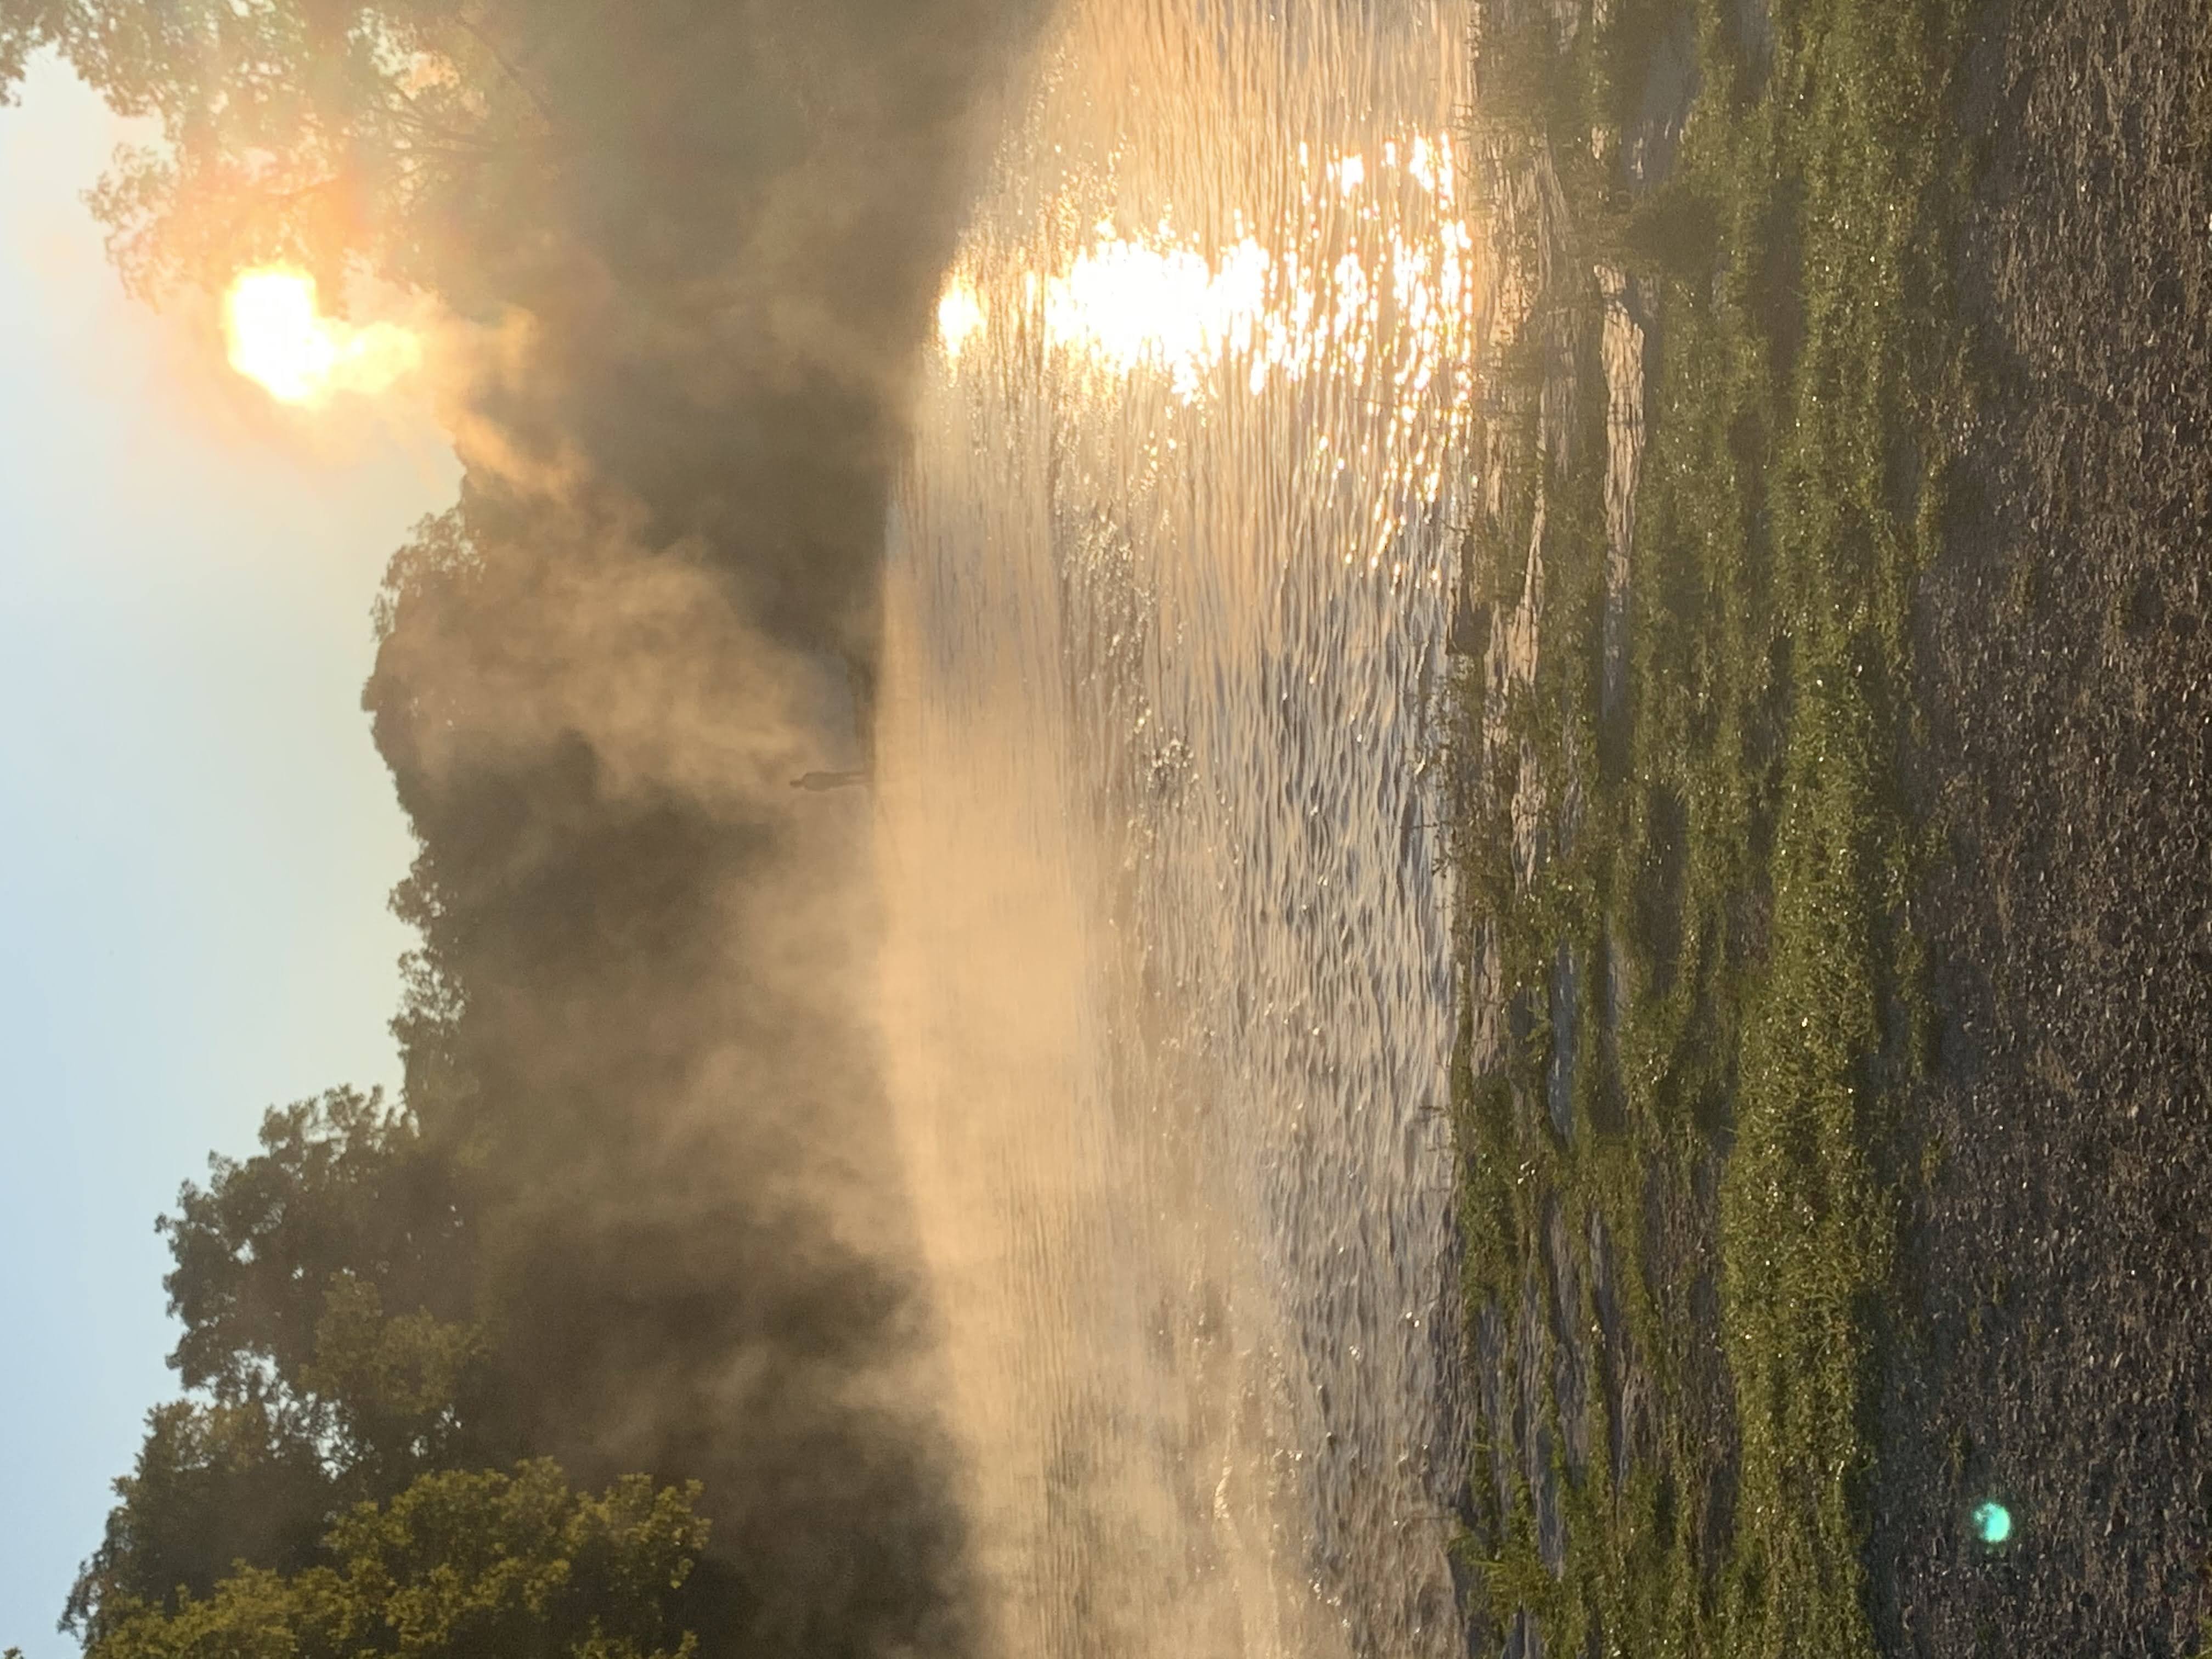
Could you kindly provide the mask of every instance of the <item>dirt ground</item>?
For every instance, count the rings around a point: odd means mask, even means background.
[[[1896,1655],[2194,1655],[2211,1601],[2203,1573],[2212,1547],[2212,4],[2206,0],[2023,0],[1992,11],[1972,67],[1966,122],[1978,179],[1958,252],[1963,305],[1991,392],[1970,428],[1958,526],[1921,596],[1918,700],[1928,720],[1913,786],[1943,840],[1917,927],[1932,945],[1941,1060],[1905,1121],[1926,1157],[1906,1221],[1902,1332],[1883,1377],[1869,1563],[1878,1642]],[[2018,1530],[2002,1550],[1976,1542],[1967,1513],[1984,1496],[2010,1505]]]

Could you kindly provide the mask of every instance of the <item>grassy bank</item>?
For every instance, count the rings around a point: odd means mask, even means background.
[[[1467,1300],[1491,1372],[1462,1549],[1477,1599],[1501,1625],[1533,1613],[1553,1652],[1871,1653],[1862,1560],[1872,1354],[1882,1338],[1905,1146],[1891,1108],[1928,1043],[1909,899],[1919,844],[1897,779],[1911,731],[1909,599],[1947,524],[1946,440],[1966,395],[1946,275],[1958,166],[1947,119],[1965,25],[1960,0],[1812,0],[1793,6],[1625,2],[1571,33],[1493,3],[1480,39],[1474,155],[1491,181],[1505,283],[1483,437],[1488,501],[1468,540],[1461,699],[1462,800],[1455,819],[1473,991],[1460,1058]],[[1640,404],[1641,460],[1626,523],[1620,503]]]

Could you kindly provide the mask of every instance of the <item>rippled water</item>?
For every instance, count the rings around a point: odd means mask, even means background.
[[[1073,0],[1002,149],[946,293],[916,449],[894,520],[878,783],[890,939],[884,1000],[921,1231],[943,1314],[949,1413],[969,1440],[987,1585],[1009,1655],[1440,1654],[1455,1647],[1442,1510],[1457,1462],[1443,1443],[1450,1164],[1443,1117],[1453,1001],[1446,883],[1435,865],[1427,712],[1440,678],[1454,526],[1462,521],[1475,283],[1449,142],[1462,87],[1466,16],[1453,4]]]

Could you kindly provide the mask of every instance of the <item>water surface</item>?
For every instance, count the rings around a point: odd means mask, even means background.
[[[1005,1651],[1028,1656],[1424,1655],[1456,1646],[1443,1550],[1456,1461],[1445,1443],[1451,1166],[1443,1115],[1454,1001],[1446,882],[1436,866],[1431,732],[1465,475],[1476,277],[1451,152],[1466,43],[1463,8],[1419,0],[1360,6],[1075,0],[1020,105],[946,290],[913,461],[893,520],[878,781],[890,936],[884,1003],[915,1203],[945,1329],[947,1406],[971,1454],[982,1567]]]

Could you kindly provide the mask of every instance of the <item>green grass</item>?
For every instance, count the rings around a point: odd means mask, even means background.
[[[1909,603],[1946,521],[1945,437],[1966,395],[1945,264],[1958,167],[1946,112],[1964,29],[1960,0],[1814,0],[1777,6],[1763,67],[1730,29],[1734,4],[1622,0],[1606,33],[1491,34],[1477,138],[1503,173],[1547,153],[1560,180],[1571,253],[1539,306],[1597,315],[1596,260],[1641,272],[1659,299],[1628,603],[1626,696],[1609,721],[1599,693],[1605,562],[1603,397],[1592,321],[1567,343],[1583,391],[1571,458],[1539,445],[1536,329],[1491,365],[1497,507],[1470,531],[1466,578],[1501,618],[1516,601],[1538,495],[1547,522],[1540,654],[1533,682],[1492,714],[1512,737],[1460,805],[1455,824],[1468,938],[1489,928],[1523,1015],[1493,1076],[1458,1067],[1469,1309],[1516,1310],[1549,1200],[1586,1259],[1594,1214],[1614,1244],[1626,1350],[1649,1380],[1651,1431],[1614,1491],[1596,1343],[1591,1342],[1592,1456],[1561,1475],[1571,1548],[1557,1577],[1535,1564],[1525,1480],[1500,1514],[1485,1462],[1467,1555],[1486,1567],[1498,1607],[1537,1610],[1554,1650],[1577,1650],[1595,1622],[1609,1650],[1660,1654],[1870,1654],[1862,1553],[1871,1367],[1889,1278],[1904,1135],[1891,1107],[1927,1042],[1909,903],[1918,839],[1897,777],[1911,729]],[[1680,27],[1694,32],[1701,87],[1668,185],[1634,200],[1590,140],[1633,114],[1654,43]],[[1579,789],[1580,822],[1526,878],[1510,856],[1510,799],[1531,770],[1550,801]],[[1577,963],[1572,1132],[1559,1136],[1546,1113],[1555,969],[1563,949]],[[1462,741],[1479,743],[1481,694],[1470,676],[1461,696]],[[1587,1330],[1597,1318],[1584,1262],[1580,1305],[1556,1316]],[[1717,1267],[1717,1299],[1694,1294],[1699,1268]],[[1652,1256],[1655,1212],[1674,1240]]]

